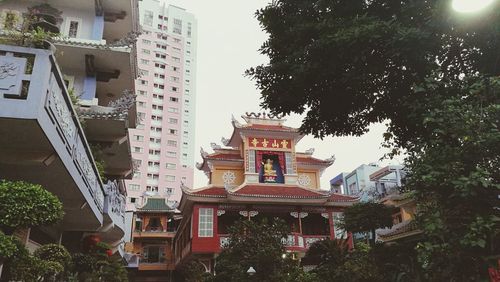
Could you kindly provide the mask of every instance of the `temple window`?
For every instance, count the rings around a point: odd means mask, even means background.
[[[200,208],[199,211],[199,223],[198,236],[201,237],[213,237],[213,209],[211,208]]]
[[[257,171],[259,171],[259,183],[284,183],[285,157],[283,152],[265,151],[257,151],[256,162],[257,167]]]

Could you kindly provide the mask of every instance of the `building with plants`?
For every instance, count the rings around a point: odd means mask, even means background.
[[[302,257],[312,243],[328,238],[346,238],[351,242],[350,236],[340,229],[337,223],[344,209],[358,201],[357,197],[332,193],[328,190],[320,190],[320,177],[323,171],[334,163],[334,157],[325,160],[314,158],[311,150],[307,152],[296,152],[296,144],[304,137],[297,128],[292,128],[284,125],[285,120],[277,116],[262,114],[248,113],[243,116],[244,124],[233,118],[232,123],[234,130],[232,136],[228,139],[222,138],[223,145],[212,144],[213,153],[201,152],[203,162],[196,166],[209,177],[209,184],[205,187],[194,189],[182,186],[183,195],[179,207],[183,217],[174,239],[174,255],[176,268],[195,258],[203,263],[207,272],[213,272],[217,256],[228,242],[228,228],[240,219],[257,220],[277,218],[283,219],[289,228],[289,234],[283,241],[287,251],[297,258]]]
[[[41,185],[63,203],[64,217],[57,225],[36,227],[18,231],[23,242],[30,249],[36,249],[41,245],[49,243],[60,243],[72,251],[80,251],[86,237],[110,244],[114,253],[123,254],[122,239],[125,230],[124,213],[126,192],[123,182],[125,178],[131,178],[134,167],[130,152],[128,129],[136,126],[134,83],[136,75],[134,40],[137,34],[137,4],[136,0],[86,1],[45,1],[5,0],[0,3],[0,99],[0,179],[21,180]]]

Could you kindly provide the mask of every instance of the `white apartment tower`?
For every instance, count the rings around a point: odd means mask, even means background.
[[[140,78],[136,80],[137,102],[137,109],[140,122],[136,129],[130,130],[132,156],[136,163],[136,169],[133,179],[127,182],[128,208],[133,209],[135,205],[143,205],[144,196],[158,195],[167,197],[171,201],[179,201],[181,194],[181,182],[191,188],[193,181],[195,126],[197,23],[195,17],[181,8],[155,0],[139,1],[140,24],[143,34],[137,39],[137,64]]]

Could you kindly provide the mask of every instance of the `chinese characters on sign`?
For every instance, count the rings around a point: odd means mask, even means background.
[[[289,139],[284,139],[264,138],[250,137],[249,140],[249,146],[255,148],[259,148],[278,149],[291,149],[291,140]]]

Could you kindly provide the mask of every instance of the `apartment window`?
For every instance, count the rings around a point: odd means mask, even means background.
[[[141,64],[148,65],[149,64],[149,60],[143,59],[140,60]]]
[[[165,54],[161,54],[157,53],[155,55],[156,58],[166,59],[166,55]]]
[[[131,203],[136,203],[137,198],[133,197],[131,197],[129,198],[130,202]]]
[[[142,43],[148,45],[152,44],[151,43],[151,41],[146,39],[142,39]]]
[[[154,87],[154,88],[163,89],[164,89],[164,85],[162,84],[156,84],[155,82]]]
[[[175,97],[169,97],[169,100],[172,102],[178,102],[179,99]]]
[[[173,169],[171,170],[176,169],[176,164],[172,163],[166,163],[166,168],[169,169]]]
[[[178,92],[178,87],[171,87],[171,90],[174,92]]]
[[[149,71],[141,69],[139,71],[139,75],[141,76],[145,76],[149,75]]]
[[[143,23],[144,25],[151,26],[153,25],[153,12],[148,10],[145,10],[144,14]]]
[[[145,128],[144,124],[137,124],[136,129],[139,130],[143,130]]]
[[[180,62],[180,58],[176,57],[171,57],[174,62]]]
[[[159,179],[159,175],[157,174],[148,174],[148,179],[157,180]]]
[[[349,185],[349,193],[352,195],[357,193],[358,192],[357,189],[356,182],[355,182]]]
[[[174,23],[173,32],[173,33],[180,34],[182,33],[182,20],[180,19],[174,19],[173,25]]]
[[[172,47],[173,51],[178,52],[182,51],[181,50],[180,48],[176,47]]]
[[[179,71],[179,67],[175,66],[173,66],[172,69],[172,71],[177,72]]]
[[[188,23],[187,28],[187,37],[191,37],[192,33],[192,27],[191,23]]]
[[[199,221],[198,236],[201,237],[213,237],[213,208],[200,208],[199,211]]]
[[[178,113],[178,109],[173,107],[169,107],[168,110],[168,112],[174,113]]]
[[[133,178],[137,178],[135,179],[140,178],[141,178],[141,172],[134,172],[133,174]]]
[[[173,190],[175,189],[172,188],[167,188],[166,187],[165,192],[167,195],[172,195],[173,194]]]
[[[144,108],[146,105],[146,103],[141,101],[138,102],[138,107]]]
[[[150,50],[146,49],[142,49],[141,52],[144,54],[150,54]]]
[[[138,135],[134,135],[134,141],[138,141],[140,142],[144,141],[144,136]]]
[[[77,38],[79,37],[79,33],[81,29],[82,23],[82,19],[69,17],[65,19],[67,24],[66,29],[66,33],[69,38]]]
[[[157,78],[164,79],[165,77],[165,75],[156,73],[154,74],[155,78]]]
[[[155,67],[162,69],[165,69],[167,67],[163,64],[157,63],[155,63]]]
[[[170,79],[172,82],[179,82],[180,81],[179,77],[172,76]]]
[[[141,96],[146,96],[147,94],[147,92],[142,90],[138,90],[138,95]]]
[[[148,81],[144,80],[140,79],[142,80],[139,80],[140,84],[146,86],[148,85]]]
[[[166,157],[176,157],[176,152],[172,151],[167,151],[166,155],[168,156]]]
[[[140,119],[144,119],[145,117],[145,113],[141,112],[138,112],[137,114]]]
[[[158,192],[158,187],[156,186],[147,186],[146,189],[146,191],[151,192]]]
[[[134,146],[133,149],[134,147],[134,153],[143,153],[143,148],[142,147],[138,147]]]
[[[177,130],[173,129],[169,129],[169,134],[176,135],[177,134]]]
[[[169,118],[169,123],[172,124],[177,124],[178,123],[178,119],[173,118]]]
[[[157,17],[161,20],[163,20],[163,16],[161,15],[160,15]]]
[[[168,140],[167,142],[167,146],[176,147],[177,145],[177,141],[173,140]]]
[[[128,188],[130,189],[128,190],[135,191],[139,191],[140,189],[140,185],[136,184],[129,184]]]
[[[175,176],[173,175],[166,175],[165,178],[167,182],[174,182],[175,180]]]
[[[187,142],[183,142],[183,145],[188,145],[188,143]]]

